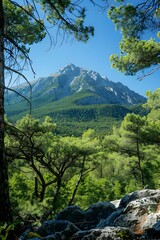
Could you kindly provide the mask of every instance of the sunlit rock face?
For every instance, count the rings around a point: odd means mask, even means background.
[[[32,99],[37,98],[46,98],[50,101],[54,101],[59,100],[65,97],[74,95],[81,92],[86,93],[85,96],[78,100],[77,104],[81,105],[102,104],[116,104],[131,105],[144,103],[146,100],[144,97],[136,93],[125,86],[119,82],[115,82],[108,80],[108,78],[102,76],[98,73],[94,71],[81,68],[77,67],[71,64],[61,69],[57,72],[47,77],[43,77],[33,81],[29,85],[25,83],[19,86],[15,87],[16,92],[17,92],[22,96],[29,98],[32,94]],[[9,101],[19,101],[22,99],[17,98],[17,94],[12,92],[7,94]]]
[[[36,240],[40,239],[47,240],[107,240],[117,240],[126,239],[130,240],[135,239],[160,239],[160,190],[153,190],[145,189],[143,190],[134,192],[129,194],[125,196],[121,199],[116,201],[110,202],[101,202],[91,205],[87,210],[83,210],[77,206],[72,206],[68,207],[62,211],[52,220],[48,220],[43,223],[38,229],[34,230],[35,234],[40,237],[33,238]],[[21,236],[20,240],[28,239],[27,237],[28,231],[27,231]]]

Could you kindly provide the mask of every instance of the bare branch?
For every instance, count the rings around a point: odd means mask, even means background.
[[[143,74],[143,76],[139,76],[137,79],[141,81],[142,80],[146,77],[147,77],[151,75],[155,72],[160,69],[160,65],[158,66],[153,69],[148,73],[147,74]]]
[[[32,87],[30,83],[26,77],[25,76],[25,75],[18,71],[16,71],[16,70],[11,68],[7,66],[5,66],[5,70],[6,69],[15,73],[18,75],[20,75],[28,84],[30,88],[30,92],[32,95]]]
[[[26,97],[15,90],[11,88],[6,87],[4,88],[15,93],[26,100],[29,104],[30,108],[29,106],[29,114],[31,114],[32,107],[31,103],[28,99],[27,97],[26,99]]]

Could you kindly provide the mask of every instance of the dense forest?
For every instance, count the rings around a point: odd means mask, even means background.
[[[43,122],[28,115],[19,120],[13,125],[6,120],[5,150],[9,167],[9,181],[12,206],[17,216],[26,221],[34,220],[38,222],[54,215],[65,207],[71,205],[76,204],[85,209],[91,204],[100,201],[107,201],[121,198],[124,194],[138,189],[149,188],[159,188],[160,184],[159,178],[160,156],[160,88],[153,93],[149,91],[147,94],[148,99],[146,104],[142,106],[150,111],[148,115],[142,117],[138,114],[130,113],[126,115],[121,123],[120,127],[113,127],[113,132],[101,138],[98,137],[93,129],[88,129],[81,137],[69,136],[61,136],[56,133],[56,125],[49,116]]]

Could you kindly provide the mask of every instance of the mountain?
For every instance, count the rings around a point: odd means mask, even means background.
[[[26,83],[16,87],[15,90],[19,93],[27,98],[29,98],[32,91],[32,99],[33,101],[39,98],[44,99],[45,102],[50,102],[59,100],[65,97],[71,96],[80,93],[88,93],[80,99],[78,99],[76,103],[80,105],[103,104],[111,104],[130,105],[144,103],[146,99],[125,86],[121,82],[116,83],[107,79],[107,77],[103,77],[98,73],[94,71],[90,70],[90,71],[77,67],[73,63],[63,68],[58,71],[58,72],[47,77],[40,78],[32,82],[31,83],[31,87]],[[13,92],[8,95],[10,101],[13,102],[20,101],[20,98]]]
[[[21,85],[14,87],[14,92],[6,92],[5,97],[5,108],[7,116],[10,120],[15,121],[19,119],[30,111],[29,105],[26,99],[31,100],[32,116],[41,119],[45,116],[50,116],[57,125],[58,133],[63,134],[76,135],[80,135],[89,128],[93,128],[99,133],[103,135],[107,132],[111,130],[113,125],[119,125],[126,114],[132,112],[144,115],[145,113],[141,106],[146,100],[143,96],[141,96],[122,84],[113,82],[108,80],[107,77],[103,77],[98,73],[94,71],[90,71],[77,67],[71,64],[58,71],[58,72],[47,77],[40,78],[37,80],[33,81],[29,84],[25,83]]]

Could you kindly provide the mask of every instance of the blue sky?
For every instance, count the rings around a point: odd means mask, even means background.
[[[103,11],[90,5],[86,6],[88,7],[86,23],[95,27],[95,36],[90,38],[87,43],[78,42],[72,38],[70,38],[61,45],[62,40],[59,36],[59,40],[57,44],[50,47],[50,42],[48,38],[45,38],[41,43],[31,46],[30,57],[33,62],[33,67],[36,73],[35,79],[41,77],[45,77],[56,72],[60,69],[71,63],[82,68],[96,71],[103,76],[107,76],[109,80],[116,82],[120,81],[121,82],[132,90],[144,96],[147,90],[153,91],[159,87],[160,87],[159,72],[158,72],[145,78],[141,81],[137,80],[137,77],[142,75],[141,71],[135,76],[126,76],[116,70],[111,68],[109,57],[112,53],[119,53],[118,45],[121,38],[121,32],[115,31],[113,23],[107,17],[107,10],[103,12]],[[24,73],[30,81],[34,79],[32,72],[28,70],[24,72]],[[50,34],[54,37],[57,31],[52,28],[49,30]]]

